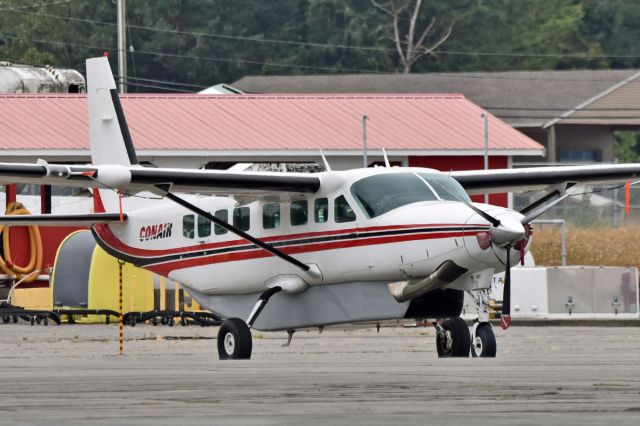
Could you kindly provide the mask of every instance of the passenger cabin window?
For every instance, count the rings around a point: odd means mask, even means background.
[[[263,229],[274,229],[280,226],[280,203],[269,203],[263,205]]]
[[[233,225],[243,231],[246,231],[250,229],[250,211],[249,207],[238,207],[233,210]]]
[[[292,201],[291,203],[290,212],[290,220],[292,226],[298,226],[307,224],[308,220],[308,200]]]
[[[335,222],[340,223],[355,221],[356,217],[355,213],[343,195],[341,195],[335,199],[334,204],[334,216]]]
[[[201,237],[209,237],[211,234],[211,221],[201,216],[198,216],[197,220],[198,236]]]
[[[195,238],[194,237],[194,231],[195,219],[194,215],[185,215],[184,214],[182,224],[183,222],[183,233],[182,231],[183,237],[184,237],[191,239]]]
[[[314,207],[314,219],[316,223],[325,223],[328,219],[328,211],[329,207],[327,198],[320,198],[315,200]]]
[[[219,219],[223,221],[228,223],[228,210],[219,210],[217,211],[216,211],[214,216]],[[218,225],[214,225],[214,231],[215,235],[222,235],[227,233],[228,231],[224,228]]]
[[[351,187],[351,192],[357,202],[369,218],[373,218],[405,205],[425,201],[433,201],[437,200],[436,196],[426,183],[413,173],[385,173],[364,178],[354,183]]]

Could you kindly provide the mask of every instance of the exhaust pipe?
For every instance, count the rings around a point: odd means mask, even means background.
[[[467,269],[459,266],[451,260],[447,260],[437,267],[435,271],[425,278],[396,282],[387,285],[391,294],[398,302],[404,302],[421,296],[431,291],[442,288],[451,283],[465,273]]]

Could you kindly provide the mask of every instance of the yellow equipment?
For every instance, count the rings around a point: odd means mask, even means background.
[[[83,230],[70,234],[61,244],[56,255],[51,281],[54,309],[69,309],[108,310],[119,311],[119,275],[118,260],[108,254],[98,246],[89,231]],[[129,264],[125,264],[123,268],[123,312],[154,310],[153,273]],[[82,322],[103,322],[103,318],[99,316],[78,316],[75,321]]]

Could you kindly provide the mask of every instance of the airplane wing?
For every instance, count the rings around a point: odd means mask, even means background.
[[[0,215],[0,225],[13,226],[30,226],[34,225],[43,226],[89,226],[100,223],[114,223],[127,220],[127,216],[124,212],[121,217],[119,213],[91,213],[89,214],[45,214],[23,215]]]
[[[0,163],[0,183],[28,183],[90,188],[95,187],[141,191],[154,190],[155,186],[168,187],[172,192],[222,195],[255,196],[276,195],[286,193],[314,193],[320,188],[321,180],[318,175],[303,173],[255,172],[232,172],[217,170],[196,170],[114,165],[83,166],[71,165],[51,165],[41,161],[36,164]],[[531,168],[454,171],[449,174],[460,183],[469,194],[512,192],[547,189],[551,187],[569,184],[598,184],[620,182],[640,178],[640,164],[535,167]]]
[[[451,176],[459,182],[470,195],[488,193],[515,192],[546,189],[556,186],[582,184],[602,184],[620,182],[637,179],[640,175],[640,164],[611,164],[607,165],[569,166],[557,166],[511,169],[460,171],[451,172]]]
[[[146,168],[138,166],[105,165],[85,166],[49,164],[41,160],[36,164],[0,163],[0,183],[28,183],[90,188],[95,187],[141,191],[153,190],[154,185],[169,186],[172,192],[226,195],[249,195],[256,196],[283,193],[312,193],[320,189],[320,177],[303,173],[231,172],[216,170],[196,170],[165,168]]]

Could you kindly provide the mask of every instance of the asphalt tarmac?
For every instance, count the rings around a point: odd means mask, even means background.
[[[124,356],[118,356],[118,325],[89,325],[33,326],[17,324],[0,324],[0,425],[36,424],[41,425],[202,425],[219,424],[242,425],[388,425],[392,424],[569,425],[636,425],[640,423],[640,327],[534,327],[514,326],[506,332],[497,329],[498,357],[494,359],[437,359],[434,332],[429,328],[383,327],[378,334],[374,328],[339,328],[297,332],[290,347],[282,348],[286,333],[254,333],[254,355],[251,361],[218,361],[215,348],[217,328],[139,325],[125,328]]]

